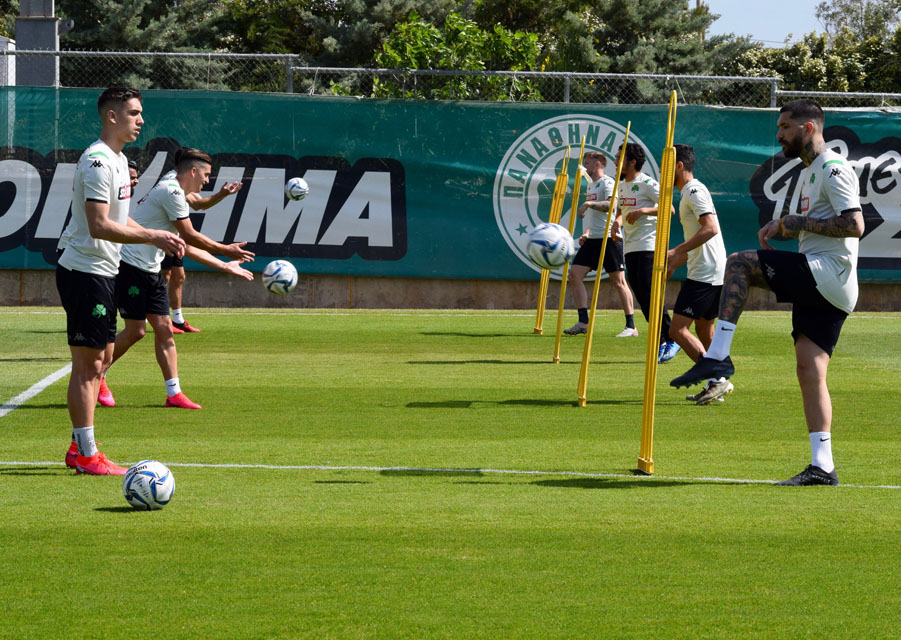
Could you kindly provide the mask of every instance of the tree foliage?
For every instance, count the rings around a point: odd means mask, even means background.
[[[854,39],[861,40],[873,37],[883,40],[888,39],[899,24],[899,11],[901,11],[901,0],[824,0],[817,5],[816,16],[829,35],[837,35],[848,29]]]
[[[538,66],[540,53],[537,35],[520,31],[512,32],[497,24],[490,30],[480,28],[475,22],[453,13],[448,15],[441,29],[421,19],[414,11],[405,23],[399,24],[382,45],[382,49],[375,57],[375,62],[379,67],[397,69],[470,70],[479,71],[510,70],[533,70]],[[514,83],[508,78],[486,77],[458,77],[434,76],[420,81],[421,86],[407,86],[405,78],[395,81],[378,81],[374,88],[374,95],[382,97],[413,96],[425,98],[456,99],[538,99],[534,81],[525,80]]]

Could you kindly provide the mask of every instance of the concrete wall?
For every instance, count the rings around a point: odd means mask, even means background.
[[[301,276],[295,290],[284,297],[268,293],[261,285],[258,274],[253,283],[216,272],[189,272],[184,290],[184,307],[336,308],[534,309],[537,303],[538,279],[531,281],[453,280],[333,276]],[[55,284],[55,270],[0,270],[0,306],[60,306]],[[862,284],[857,311],[901,311],[901,284]],[[788,305],[778,305],[772,292],[753,288],[747,309],[788,309]],[[601,283],[598,308],[618,309],[620,304],[613,289],[606,281]],[[560,283],[551,282],[547,303],[548,309],[557,309]],[[678,292],[678,285],[671,282],[667,288],[667,302],[671,306]]]

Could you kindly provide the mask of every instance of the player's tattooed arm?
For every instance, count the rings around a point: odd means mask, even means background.
[[[730,255],[727,261],[719,313],[720,318],[732,323],[737,323],[749,296],[750,286],[767,287],[756,250],[747,250]]]
[[[831,237],[845,237],[858,238],[862,236],[864,229],[864,224],[861,210],[856,209],[843,212],[839,215],[824,219],[819,219],[798,215],[789,215],[780,219],[780,231],[784,237],[797,237],[800,231],[805,231]]]

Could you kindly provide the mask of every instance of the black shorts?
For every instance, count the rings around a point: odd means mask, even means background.
[[[803,254],[776,250],[757,250],[758,257],[764,277],[776,296],[778,301],[792,303],[792,335],[795,341],[803,334],[831,356],[837,343],[842,326],[848,314],[834,306],[820,294],[806,258]]]
[[[124,319],[145,320],[148,314],[165,316],[169,315],[169,304],[167,290],[161,273],[149,273],[124,262],[120,262],[118,275],[116,279],[115,298],[119,313]]]
[[[603,239],[589,238],[579,249],[572,264],[587,267],[591,270],[596,270],[598,264],[603,243]],[[625,263],[623,251],[623,243],[608,239],[604,260],[603,268],[608,274],[614,272],[625,270]]]
[[[722,285],[718,285],[686,279],[682,284],[673,309],[673,313],[697,320],[701,318],[709,320],[716,318],[718,314]]]
[[[66,312],[68,345],[78,347],[86,347],[99,350],[106,349],[108,344],[115,342],[116,333],[115,278],[95,275],[73,270],[57,265],[56,274],[56,283],[62,304]]]
[[[166,253],[161,264],[161,270],[168,270],[174,267],[183,267],[183,258],[175,257]]]

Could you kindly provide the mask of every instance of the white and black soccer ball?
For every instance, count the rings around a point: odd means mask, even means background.
[[[172,472],[163,464],[154,460],[144,460],[131,466],[126,473],[123,479],[123,492],[125,499],[137,510],[155,510],[162,509],[171,499],[175,491],[175,481]]]
[[[296,286],[298,279],[298,274],[296,268],[289,262],[285,260],[276,260],[268,263],[262,274],[262,282],[266,289],[271,293],[282,295],[289,293]]]
[[[295,177],[288,180],[285,186],[285,193],[288,198],[295,201],[302,200],[309,193],[309,187],[307,183],[303,178]]]
[[[555,223],[541,223],[528,234],[526,252],[531,261],[537,266],[543,269],[555,269],[562,266],[571,259],[575,252],[575,245],[572,237],[567,228]]]

